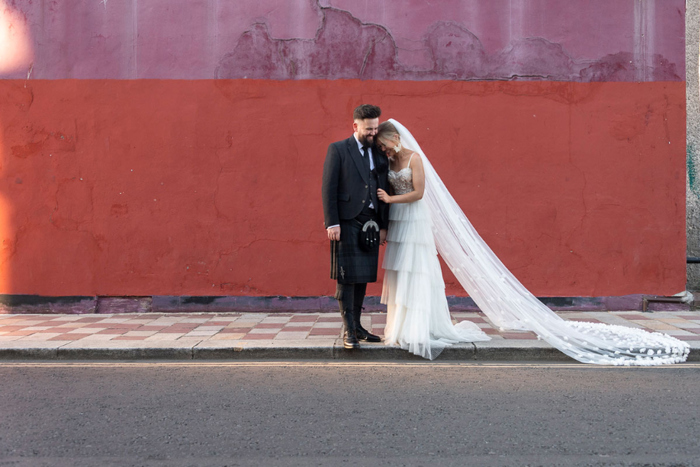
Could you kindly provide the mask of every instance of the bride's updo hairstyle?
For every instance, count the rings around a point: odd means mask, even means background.
[[[376,136],[376,140],[383,140],[385,143],[392,140],[394,135],[399,136],[399,133],[393,124],[389,121],[385,121],[378,126],[378,130]],[[399,139],[400,142],[400,136]]]

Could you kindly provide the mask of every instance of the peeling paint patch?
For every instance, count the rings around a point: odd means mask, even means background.
[[[566,81],[572,79],[574,72],[574,62],[561,45],[539,38],[527,38],[513,41],[508,48],[492,59],[493,67],[490,76],[494,78],[505,77],[523,77]]]
[[[632,0],[537,0],[486,1],[482,0],[381,0],[373,2],[350,0],[238,0],[234,1],[132,0],[119,2],[72,0],[57,1],[11,0],[9,22],[15,35],[23,28],[26,53],[11,66],[2,66],[12,57],[0,50],[0,77],[14,79],[210,79],[218,77],[306,79],[489,80],[493,79],[583,81],[593,80],[634,81],[676,80],[686,72],[683,52],[684,10],[681,0],[648,1]],[[21,49],[11,48],[14,57]]]
[[[399,62],[396,42],[388,30],[380,25],[364,23],[346,11],[321,6],[323,16],[322,24],[314,39],[276,39],[272,37],[266,24],[255,24],[240,36],[233,51],[222,56],[216,70],[216,79],[330,79],[421,80],[535,80],[591,82],[596,81],[638,81],[641,75],[645,81],[680,81],[675,65],[658,53],[650,56],[623,51],[590,61],[574,60],[561,44],[538,37],[515,38],[503,51],[491,54],[486,52],[479,37],[457,22],[438,21],[429,28],[422,42],[430,58],[428,69],[418,71]]]
[[[458,77],[476,77],[484,75],[488,69],[488,57],[479,38],[463,27],[455,23],[445,22],[437,22],[429,31],[425,41],[433,61],[433,71],[439,75]]]
[[[29,127],[28,130],[31,134],[32,141],[19,145],[15,145],[10,148],[11,154],[15,157],[22,159],[32,156],[42,154],[47,152],[75,152],[76,146],[75,139],[59,132],[52,132],[50,133],[43,129],[37,130]]]
[[[635,81],[640,67],[645,67],[645,76],[651,76],[650,81],[677,81],[681,80],[676,69],[676,66],[659,54],[654,54],[652,58],[652,66],[636,63],[634,54],[627,52],[619,52],[621,53],[606,56],[598,60],[589,66],[581,70],[580,75],[580,81],[588,82],[603,81],[613,81],[630,82]]]
[[[395,73],[396,61],[396,46],[388,32],[379,26],[363,24],[346,12],[328,9],[325,14],[322,26],[313,40],[296,39],[286,40],[279,40],[271,38],[267,25],[257,24],[243,34],[232,52],[225,55],[218,64],[216,78],[281,79],[311,79],[330,76],[336,79],[368,78],[375,79],[391,79]]]

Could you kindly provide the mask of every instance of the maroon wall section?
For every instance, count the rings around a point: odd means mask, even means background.
[[[351,110],[361,102],[374,102],[412,130],[475,227],[522,282],[539,296],[603,296],[645,293],[672,294],[685,287],[684,119],[685,83],[524,83],[425,81],[395,81],[135,80],[7,80],[0,82],[0,197],[3,203],[2,293],[56,295],[329,295],[334,287],[328,276],[328,246],[322,223],[320,184],[322,165],[328,143],[351,135]],[[463,294],[448,275],[448,294]]]

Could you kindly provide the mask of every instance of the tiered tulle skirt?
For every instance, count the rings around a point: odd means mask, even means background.
[[[385,330],[385,344],[398,346],[412,353],[433,360],[446,347],[458,342],[486,341],[490,339],[475,323],[465,321],[453,326],[445,294],[445,287],[434,241],[429,214],[423,199],[412,203],[399,203],[391,205],[386,248],[383,265],[385,272],[381,302],[387,305],[387,322]]]

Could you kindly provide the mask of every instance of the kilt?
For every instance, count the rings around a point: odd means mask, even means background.
[[[377,282],[379,247],[369,252],[362,250],[359,245],[359,237],[363,223],[353,220],[340,220],[341,236],[340,241],[331,241],[331,278],[342,284]]]

